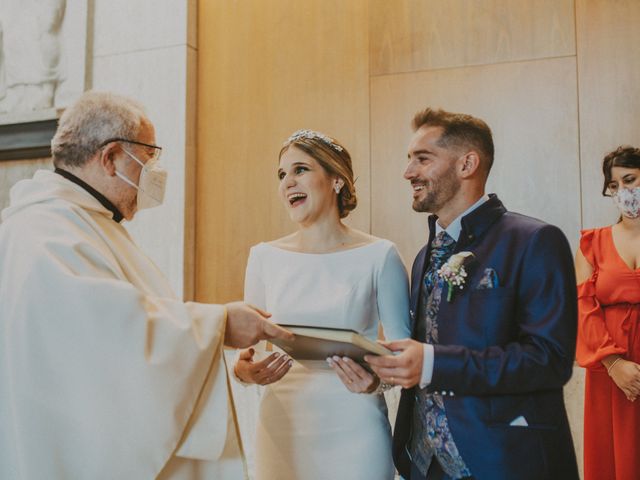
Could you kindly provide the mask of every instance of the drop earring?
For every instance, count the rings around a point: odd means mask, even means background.
[[[339,194],[342,188],[343,184],[343,182],[341,181],[337,181],[334,186],[335,193],[338,194]]]

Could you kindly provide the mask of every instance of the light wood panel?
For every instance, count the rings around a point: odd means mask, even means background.
[[[201,301],[226,301],[241,297],[244,271],[249,248],[253,244],[278,237],[294,229],[276,195],[277,154],[283,141],[298,128],[318,129],[341,140],[352,154],[358,179],[356,185],[360,204],[350,219],[351,224],[365,230],[369,230],[369,178],[368,5],[365,0],[331,0],[217,1],[199,0],[198,54],[199,72],[196,241],[197,253],[196,278],[196,298]]]
[[[584,417],[585,369],[574,363],[572,376],[569,382],[565,385],[563,390],[566,409],[575,449],[580,478],[584,478],[583,471],[583,467],[584,447],[583,443],[584,433]]]
[[[584,229],[610,224],[616,221],[618,214],[610,199],[601,196],[602,183],[601,162],[605,154],[623,143],[640,147],[640,35],[640,3],[636,0],[577,0],[577,10],[578,63],[580,100],[580,133],[583,219]]]
[[[640,3],[636,0],[533,0],[531,0],[329,0],[242,0],[199,0],[198,151],[196,236],[197,298],[204,301],[226,301],[240,296],[248,246],[293,230],[275,194],[276,156],[282,141],[297,127],[321,129],[343,141],[354,155],[360,206],[351,220],[358,227],[397,242],[408,265],[426,238],[426,215],[411,211],[411,191],[402,176],[413,113],[428,105],[475,114],[486,120],[493,129],[497,152],[488,190],[498,192],[508,208],[560,225],[576,249],[579,229],[609,223],[617,216],[609,200],[599,197],[601,183],[600,162],[604,153],[623,143],[640,144],[639,115],[640,45]],[[582,369],[565,389],[578,457],[582,458]]]
[[[411,194],[408,182],[401,177],[405,167],[408,141],[411,135],[410,122],[415,112],[428,106],[472,114],[485,120],[493,130],[496,155],[488,186],[488,192],[497,192],[508,209],[537,217],[560,226],[575,245],[580,224],[576,73],[574,57],[376,77],[372,79],[371,92],[372,184],[372,234],[389,238],[398,244],[406,261],[411,262],[426,237],[426,214],[417,214],[411,210]]]
[[[571,55],[575,55],[574,10],[573,0],[372,0],[370,8],[371,70],[373,75],[459,66],[463,66]]]
[[[185,122],[186,139],[185,154],[184,185],[184,279],[183,300],[190,301],[195,300],[195,287],[196,243],[195,239],[196,223],[196,190],[197,148],[197,79],[197,49],[187,46],[187,56]],[[196,0],[190,0],[189,11],[195,10],[196,6],[190,4]],[[195,24],[191,29],[195,33],[196,29]]]

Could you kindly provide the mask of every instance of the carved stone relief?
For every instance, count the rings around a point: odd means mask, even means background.
[[[86,30],[87,0],[0,0],[0,123],[12,123],[35,112],[47,112],[49,117],[55,117],[55,110],[64,107],[85,89]]]

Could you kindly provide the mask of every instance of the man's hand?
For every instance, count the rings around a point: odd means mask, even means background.
[[[240,356],[234,368],[234,372],[239,379],[246,383],[251,383],[265,385],[278,381],[287,373],[292,366],[293,362],[287,355],[276,352],[261,361],[253,362],[253,356],[255,352],[253,348],[249,348],[240,352]]]
[[[624,393],[628,400],[633,401],[640,395],[640,365],[624,359],[620,359],[610,368],[609,373],[615,383]]]
[[[225,305],[227,312],[227,322],[224,341],[225,345],[236,348],[244,348],[255,344],[261,340],[267,340],[271,338],[293,339],[293,334],[267,320],[271,315],[256,308],[242,302],[235,302]]]
[[[419,384],[421,378],[423,365],[423,344],[411,339],[404,339],[390,342],[379,342],[385,347],[395,352],[400,351],[399,355],[394,356],[388,355],[380,356],[366,355],[365,359],[371,366],[374,371],[380,378],[384,382],[409,388]]]
[[[371,374],[360,365],[348,357],[341,357],[337,356],[329,357],[326,360],[329,365],[336,373],[348,390],[354,393],[373,393],[379,384],[379,378]]]

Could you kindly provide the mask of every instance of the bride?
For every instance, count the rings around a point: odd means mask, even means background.
[[[339,142],[319,132],[300,129],[286,141],[281,151],[278,171],[279,195],[290,217],[298,226],[297,231],[280,239],[256,245],[251,249],[245,278],[245,301],[272,313],[272,319],[277,323],[353,329],[375,341],[380,323],[388,340],[410,337],[407,274],[394,244],[348,227],[342,221],[357,204],[350,154]],[[314,479],[389,480],[395,476],[391,453],[391,431],[387,416],[387,410],[379,379],[348,358],[332,357],[325,362],[295,361],[281,352],[259,352],[249,349],[241,352],[234,369],[235,376],[243,382],[266,385],[261,399],[256,439],[256,476],[258,480]]]

